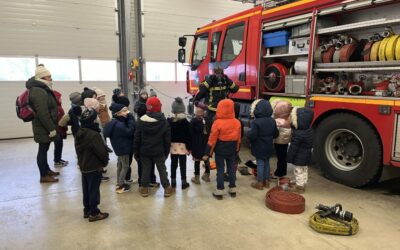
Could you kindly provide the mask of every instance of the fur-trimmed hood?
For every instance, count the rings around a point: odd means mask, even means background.
[[[251,104],[250,115],[252,118],[271,117],[273,112],[271,105],[267,100],[261,99],[257,99]]]
[[[139,119],[143,129],[146,133],[154,134],[157,134],[158,130],[162,129],[165,124],[166,120],[166,119],[163,113],[149,113],[144,115]]]
[[[295,107],[292,109],[291,116],[290,114],[292,124],[295,129],[304,130],[309,129],[313,120],[314,113],[313,110],[307,108],[303,108]]]

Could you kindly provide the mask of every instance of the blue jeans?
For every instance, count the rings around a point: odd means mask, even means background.
[[[256,159],[257,169],[257,181],[260,182],[266,181],[269,178],[270,170],[269,158],[265,160],[263,159]]]
[[[227,168],[229,183],[229,187],[231,188],[236,187],[235,183],[236,179],[236,173],[235,164],[236,154],[234,154],[230,156],[229,157],[216,154],[215,155],[215,159],[217,170],[217,189],[222,190],[224,189],[224,181],[225,161],[226,163]]]

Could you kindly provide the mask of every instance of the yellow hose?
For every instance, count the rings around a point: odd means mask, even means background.
[[[357,219],[353,218],[352,221],[348,222],[334,217],[321,217],[319,213],[320,212],[317,212],[311,216],[309,222],[310,227],[314,229],[316,231],[320,233],[332,234],[337,235],[343,235],[348,236],[353,235],[357,233],[359,229],[359,225]]]

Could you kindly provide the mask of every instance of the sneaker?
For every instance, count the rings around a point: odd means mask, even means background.
[[[67,166],[69,163],[70,162],[62,159],[59,161],[65,165],[63,166]]]
[[[169,185],[166,189],[165,187],[164,196],[164,197],[168,197],[172,196],[175,192],[175,189],[170,186]]]
[[[107,219],[105,218],[109,217],[109,214],[105,212],[103,213],[104,212],[99,212],[97,215],[93,216],[89,216],[89,222],[94,222],[100,220]]]
[[[263,184],[262,182],[253,182],[252,184],[251,182],[251,187],[255,188],[253,189],[263,190],[264,185]]]
[[[236,196],[236,187],[232,187],[234,188],[229,188],[229,195],[233,198],[237,197]]]
[[[206,182],[210,182],[210,173],[204,173],[201,178],[202,180]]]
[[[217,190],[213,191],[213,193],[212,193],[214,197],[218,200],[222,200],[223,198],[224,190],[215,189]]]
[[[142,197],[146,197],[149,196],[149,188],[147,187],[141,187],[140,186],[139,191]]]
[[[152,183],[150,183],[150,187],[157,188],[158,188],[160,187],[160,183],[156,182]]]
[[[54,162],[54,167],[57,168],[64,167],[67,165],[63,165],[65,164],[60,161],[58,162]]]
[[[119,185],[116,189],[116,193],[120,194],[130,191],[130,186],[125,184],[126,185],[120,186]]]
[[[89,218],[89,214],[90,216],[89,212],[88,212],[84,210],[83,215],[84,220],[85,219]]]
[[[134,179],[132,179],[124,181],[128,184],[134,184],[138,183],[138,179],[132,180]]]
[[[101,181],[106,182],[107,182],[111,179],[109,177],[103,176],[102,175]]]
[[[185,181],[185,182],[182,183],[182,190],[183,190],[189,187],[191,185],[189,183]]]

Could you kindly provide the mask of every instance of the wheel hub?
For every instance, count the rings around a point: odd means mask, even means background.
[[[353,132],[349,130],[345,129],[338,129],[333,131],[329,134],[325,143],[325,151],[328,159],[332,164],[335,167],[343,171],[350,171],[356,169],[361,163],[364,157],[364,150],[361,139]]]

